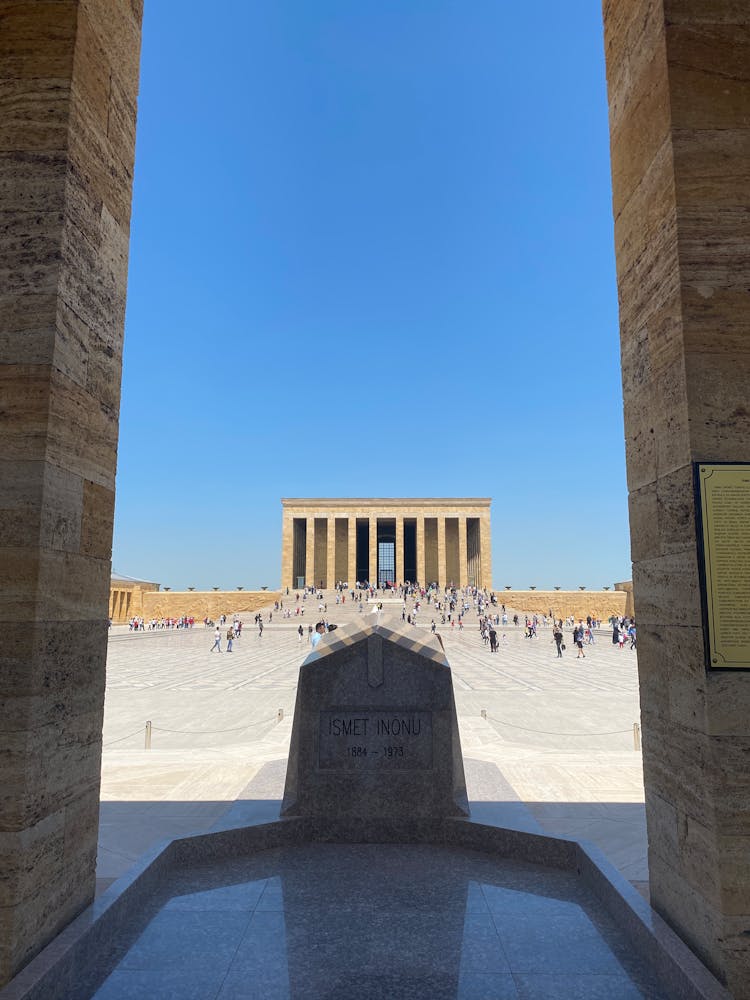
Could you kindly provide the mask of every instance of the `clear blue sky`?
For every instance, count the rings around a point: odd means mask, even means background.
[[[280,575],[281,496],[492,496],[494,584],[599,587],[630,576],[606,100],[600,0],[519,4],[498,0],[231,0],[175,4],[146,3],[136,161],[113,564],[117,571],[178,588],[277,586]]]

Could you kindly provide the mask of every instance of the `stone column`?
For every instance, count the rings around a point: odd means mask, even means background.
[[[356,517],[349,516],[348,521],[348,558],[347,562],[348,570],[348,582],[350,589],[354,588],[357,577],[356,558]]]
[[[92,899],[95,888],[102,728],[114,496],[140,40],[140,7],[128,0],[49,3],[29,1],[3,5],[0,21],[0,188],[2,192],[3,274],[0,284],[0,624],[0,696],[3,732],[0,736],[0,852],[3,876],[0,892],[0,987]]]
[[[292,581],[293,571],[293,553],[294,525],[293,518],[283,513],[282,518],[282,553],[281,586],[283,591],[287,586],[291,586],[297,581]]]
[[[445,587],[448,581],[447,575],[446,552],[446,531],[445,516],[441,514],[437,518],[437,536],[438,558],[438,581],[441,588]]]
[[[489,511],[480,517],[479,532],[481,581],[478,581],[478,586],[487,589],[488,591],[492,589],[492,571],[491,548],[491,529]]]
[[[628,477],[635,608],[637,620],[651,903],[727,984],[735,997],[750,997],[750,851],[748,741],[750,672],[707,673],[698,572],[692,462],[750,461],[750,264],[748,163],[750,159],[749,17],[746,5],[724,0],[703,5],[661,0],[636,0],[628,4],[605,3],[605,26]]]
[[[317,586],[317,582],[315,579],[315,517],[308,516],[306,519],[306,550],[305,573],[305,582],[306,586]]]
[[[395,521],[395,570],[396,584],[403,584],[404,574],[404,515],[398,514]]]
[[[416,520],[416,557],[418,581],[421,587],[426,586],[426,562],[425,539],[425,519],[423,515],[419,514]]]
[[[458,517],[458,537],[459,559],[459,587],[466,587],[468,583],[468,566],[467,543],[467,517],[462,515]]]
[[[368,571],[370,584],[374,586],[377,584],[377,516],[371,516],[369,522],[369,567]]]
[[[335,571],[336,531],[336,521],[335,516],[329,516],[327,520],[327,544],[326,567],[326,585],[327,589],[332,589],[336,584]]]

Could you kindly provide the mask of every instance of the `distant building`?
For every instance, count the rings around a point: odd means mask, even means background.
[[[114,624],[126,623],[133,616],[141,616],[143,612],[143,593],[159,591],[161,584],[148,581],[144,581],[113,573],[111,577],[109,607],[109,617]]]
[[[282,500],[283,516],[282,539],[282,588],[313,585],[331,588],[340,580],[352,586],[357,581],[380,585],[388,583],[418,582],[422,585],[492,587],[490,520],[491,498],[286,498]]]

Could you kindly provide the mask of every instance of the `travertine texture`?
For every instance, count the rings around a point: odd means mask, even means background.
[[[337,499],[282,499],[282,588],[298,586],[300,577],[307,584],[331,588],[342,579],[352,587],[357,580],[378,581],[378,540],[394,542],[394,564],[387,577],[390,583],[414,582],[462,587],[472,585],[490,590],[492,586],[490,499],[484,498],[386,498],[349,498]],[[358,567],[357,521],[362,527],[367,526],[366,546],[363,538]],[[411,540],[409,547],[405,542],[407,532]],[[336,572],[346,567],[346,576]],[[425,532],[426,519],[432,527]],[[412,553],[409,565],[407,550]]]
[[[286,596],[277,591],[225,590],[211,591],[184,591],[160,590],[158,584],[135,581],[128,582],[113,578],[110,593],[110,618],[114,624],[128,623],[133,617],[141,617],[147,621],[165,618],[177,619],[190,615],[198,621],[208,618],[215,620],[222,614],[230,615],[255,612],[278,599],[284,600]]]
[[[141,581],[113,576],[110,583],[109,618],[113,623],[118,624],[128,622],[133,616],[142,616],[144,612],[144,594],[148,592],[159,592],[159,584],[147,581]]]
[[[30,1],[0,4],[0,239],[0,617],[0,714],[4,727],[0,739],[0,985],[93,898],[96,852],[101,735],[113,508],[141,18],[139,0]]]
[[[222,613],[230,617],[236,614],[249,614],[267,606],[278,598],[284,601],[290,600],[278,591],[235,591],[170,591],[148,592],[143,594],[143,616],[147,621],[153,618],[191,616],[200,621],[207,617],[216,620]]]
[[[604,2],[613,184],[634,586],[639,626],[639,655],[652,903],[729,985],[736,997],[750,997],[750,744],[747,720],[750,715],[750,673],[707,673],[702,629],[691,462],[750,461],[750,85],[750,9],[735,0],[634,0],[628,3]]]
[[[628,601],[628,594],[621,590],[609,591],[582,591],[514,590],[497,591],[496,596],[499,603],[504,603],[508,609],[529,614],[548,615],[551,610],[555,619],[572,617],[585,620],[587,616],[597,617],[605,623],[613,614],[621,617],[627,613]]]

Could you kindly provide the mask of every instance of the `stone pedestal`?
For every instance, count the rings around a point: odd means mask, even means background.
[[[379,624],[349,633],[343,629],[326,635],[301,666],[282,810],[284,816],[405,822],[469,814],[450,668],[437,638],[422,640]]]

